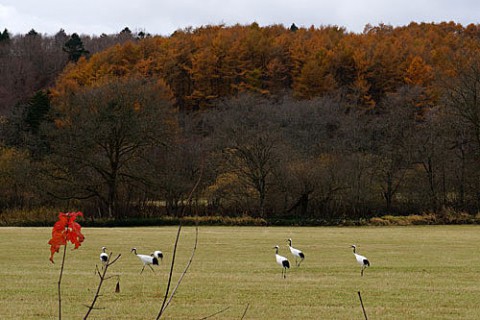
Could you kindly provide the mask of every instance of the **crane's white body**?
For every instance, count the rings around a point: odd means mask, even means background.
[[[298,268],[304,259],[305,257],[304,253],[300,250],[292,247],[292,241],[293,240],[289,239],[286,241],[289,243],[288,246],[290,250],[290,251],[295,258],[296,264]],[[298,257],[300,260],[300,262],[297,261]]]
[[[108,254],[106,252],[106,247],[102,247],[102,252],[99,257],[101,262],[104,264],[106,264],[108,261]]]
[[[276,251],[275,255],[277,264],[282,267],[282,274],[283,278],[286,278],[286,273],[288,268],[290,268],[290,264],[287,258],[278,254],[279,247],[278,245],[273,248],[277,250]]]
[[[159,265],[159,263],[158,258],[153,255],[154,254],[150,255],[138,254],[137,255],[136,248],[132,248],[132,250],[131,250],[140,260],[143,263],[143,267],[140,273],[142,273],[144,270],[145,266],[148,266],[154,273],[154,269],[150,266],[153,265]]]
[[[363,276],[363,273],[365,268],[370,266],[370,263],[368,259],[364,256],[356,253],[356,246],[354,245],[350,246],[353,248],[353,253],[355,257],[357,262],[361,267],[361,276]]]

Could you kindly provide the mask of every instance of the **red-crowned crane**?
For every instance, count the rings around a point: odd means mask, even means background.
[[[99,257],[101,262],[105,265],[108,261],[108,254],[106,252],[107,247],[106,249],[106,247],[102,247],[102,252],[101,252]]]
[[[144,270],[145,266],[148,266],[154,273],[154,270],[151,265],[159,265],[159,263],[158,258],[153,255],[154,254],[150,255],[138,254],[137,255],[136,248],[132,248],[131,251],[132,252],[138,257],[143,264],[143,267],[140,273],[141,274]]]
[[[292,247],[292,239],[288,238],[290,239],[287,240],[290,251],[295,258],[296,264],[298,268],[303,260],[304,260],[305,256],[303,252],[302,251]],[[300,262],[297,261],[298,258],[300,258]]]
[[[352,245],[351,248],[353,248],[353,253],[358,263],[361,267],[361,276],[363,276],[363,273],[365,268],[370,266],[370,263],[368,259],[364,256],[360,255],[356,253],[356,245]]]
[[[279,264],[282,268],[282,274],[283,278],[286,278],[286,273],[288,268],[290,268],[290,264],[287,258],[278,254],[279,248],[278,244],[277,246],[273,247],[276,251],[275,255],[277,264]]]

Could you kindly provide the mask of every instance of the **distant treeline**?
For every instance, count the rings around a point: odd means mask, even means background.
[[[119,34],[91,38],[60,32],[51,38],[32,32],[26,35],[0,36],[0,74],[5,81],[0,84],[2,119],[0,162],[0,210],[34,210],[41,207],[76,208],[92,218],[153,218],[163,215],[253,216],[265,219],[332,220],[368,218],[390,214],[417,214],[449,212],[478,213],[480,203],[480,25],[464,26],[450,22],[437,24],[413,23],[405,27],[367,26],[362,34],[348,33],[342,28],[332,26],[309,29],[276,25],[261,28],[257,25],[211,26],[177,31],[168,37],[134,34],[127,28]],[[187,204],[186,200],[193,189],[193,198]]]

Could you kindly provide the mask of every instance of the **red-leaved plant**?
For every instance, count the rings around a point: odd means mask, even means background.
[[[84,236],[81,232],[81,225],[76,222],[75,221],[78,215],[83,217],[83,212],[72,212],[66,213],[60,212],[58,217],[58,221],[54,225],[52,232],[52,237],[48,243],[51,245],[50,251],[51,251],[50,261],[54,264],[53,258],[54,254],[59,252],[60,246],[66,246],[68,241],[75,245],[74,249],[78,248],[84,240]]]
[[[52,237],[48,243],[51,247],[50,248],[51,253],[50,257],[50,261],[54,263],[53,257],[55,253],[58,253],[62,244],[64,247],[62,261],[58,283],[59,318],[61,320],[61,283],[64,267],[66,252],[66,246],[69,240],[74,245],[74,249],[78,249],[84,240],[84,236],[81,232],[81,225],[75,221],[78,215],[83,217],[83,212],[70,212],[66,213],[60,212],[58,217],[58,221],[54,224],[52,231]]]

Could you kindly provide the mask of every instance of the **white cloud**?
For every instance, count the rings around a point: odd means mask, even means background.
[[[446,0],[440,0],[433,3],[428,0],[337,0],[333,1],[317,0],[196,0],[103,0],[99,1],[87,0],[73,3],[67,0],[2,0],[0,7],[0,30],[5,27],[13,33],[26,33],[32,28],[41,33],[53,34],[62,28],[68,33],[76,32],[86,34],[117,33],[127,26],[132,30],[144,30],[149,33],[167,35],[180,28],[193,27],[209,24],[248,24],[255,21],[262,25],[281,24],[288,26],[292,23],[303,27],[326,25],[337,25],[355,32],[361,32],[366,24],[385,23],[395,25],[408,25],[411,21],[424,22],[436,22],[453,20],[462,24],[477,23],[477,15],[480,10],[480,2],[472,0],[458,0],[454,2]]]
[[[60,25],[54,31],[53,27],[56,25],[55,21],[50,20],[46,20],[38,16],[23,12],[19,11],[16,7],[12,6],[6,6],[0,4],[0,28],[3,30],[5,27],[10,32],[15,34],[19,33],[24,34],[33,29],[40,33],[53,33],[61,29]]]

